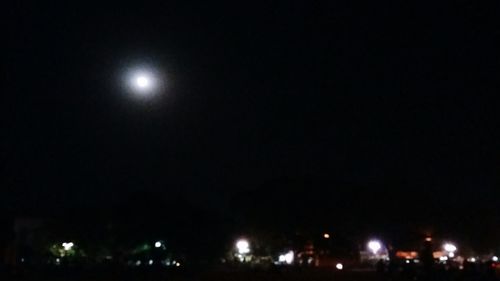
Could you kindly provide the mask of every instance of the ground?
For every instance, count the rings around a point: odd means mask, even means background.
[[[471,280],[489,281],[500,280],[498,277],[489,276],[485,274],[468,274],[461,272],[455,274],[441,273],[437,272],[426,278],[407,275],[403,273],[392,277],[385,274],[379,274],[375,272],[367,272],[319,270],[257,271],[201,271],[197,272],[179,271],[172,272],[158,271],[138,271],[108,270],[104,271],[92,270],[86,271],[69,271],[39,272],[32,271],[19,273],[15,276],[3,276],[0,280],[13,281],[41,281],[45,280],[56,281],[65,281],[69,280],[76,281],[111,281],[115,280],[126,281],[152,281],[159,280],[182,281],[290,281],[382,281],[386,280],[397,281],[417,280],[428,281],[434,280],[445,281],[466,281]]]

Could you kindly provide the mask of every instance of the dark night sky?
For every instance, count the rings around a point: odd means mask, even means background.
[[[137,192],[152,191],[163,195],[178,194],[208,208],[228,207],[242,192],[275,192],[297,203],[308,191],[318,197],[331,198],[343,193],[349,203],[343,211],[363,217],[356,208],[372,196],[383,206],[394,206],[400,214],[399,203],[416,206],[409,220],[432,224],[452,220],[499,231],[499,162],[497,98],[499,88],[498,15],[499,5],[490,6],[472,1],[452,1],[430,5],[393,1],[387,4],[344,1],[326,1],[322,4],[296,1],[268,1],[264,4],[237,1],[192,3],[165,1],[161,4],[151,4],[140,1],[91,4],[15,1],[2,9],[2,94],[1,183],[0,204],[14,213],[27,209],[41,211],[56,205],[64,208],[70,203],[89,209],[108,201],[119,202]],[[125,67],[145,62],[154,65],[167,74],[169,86],[160,99],[143,103],[129,98],[119,85]],[[307,182],[305,190],[287,182]],[[317,208],[313,203],[304,202],[307,208]]]

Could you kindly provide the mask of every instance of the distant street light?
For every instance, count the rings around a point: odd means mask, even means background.
[[[154,244],[155,248],[160,248],[162,245],[161,241],[159,241],[155,242],[155,246]]]
[[[293,263],[294,259],[294,253],[293,251],[289,251],[288,253],[283,254],[279,256],[278,261],[281,263],[285,263],[289,265]]]
[[[284,255],[285,261],[288,264],[292,264],[294,259],[294,253],[295,252],[291,251],[289,252]]]
[[[250,252],[249,243],[247,240],[242,239],[237,241],[236,246],[238,253],[242,255],[244,254],[248,254]]]
[[[374,253],[372,254],[377,254],[382,248],[382,243],[376,240],[371,240],[373,241],[369,241],[368,245],[368,249],[369,249]]]
[[[62,244],[62,245],[65,251],[68,251],[72,249],[74,245],[74,243],[72,242],[65,242],[63,243]]]
[[[447,243],[443,245],[443,248],[446,252],[453,253],[456,251],[457,251],[457,247],[453,244],[449,243]]]

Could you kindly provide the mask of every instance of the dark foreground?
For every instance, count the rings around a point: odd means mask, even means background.
[[[102,270],[70,271],[66,270],[48,271],[30,271],[18,272],[14,274],[2,274],[0,280],[13,281],[65,281],[69,280],[74,281],[112,281],[116,280],[125,281],[154,281],[158,280],[183,281],[265,281],[325,281],[329,280],[336,281],[382,281],[386,280],[399,281],[415,281],[419,280],[426,281],[496,281],[500,280],[493,272],[468,272],[464,271],[448,272],[433,272],[426,275],[404,272],[400,272],[396,274],[383,274],[374,272],[352,271],[310,270],[312,269],[296,269],[292,270],[256,271],[190,271],[154,271],[150,270],[146,271],[132,270]]]

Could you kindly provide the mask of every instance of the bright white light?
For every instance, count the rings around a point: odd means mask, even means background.
[[[344,267],[342,263],[337,263],[336,265],[336,269],[341,270],[343,270]]]
[[[455,256],[456,255],[452,252],[451,251],[448,255],[450,258],[454,258]]]
[[[284,255],[284,261],[288,264],[292,264],[294,260],[294,252],[292,251],[289,252]]]
[[[442,256],[438,259],[441,261],[447,261],[448,259],[448,257],[446,256]]]
[[[62,245],[65,251],[67,251],[71,250],[74,245],[74,243],[72,242],[65,242],[63,243],[62,244]]]
[[[249,243],[247,240],[242,239],[242,240],[237,241],[236,246],[237,249],[239,254],[248,254],[250,252]]]
[[[468,261],[474,263],[476,262],[476,258],[472,257],[471,259],[470,257]]]
[[[373,240],[368,243],[368,248],[375,254],[376,254],[381,250],[382,246],[380,242],[375,240]]]
[[[141,265],[141,261],[139,260],[137,260],[135,264],[137,265],[135,266],[140,266]]]
[[[410,260],[406,260],[406,263],[409,264],[410,262]]]
[[[163,244],[159,241],[155,242],[155,246],[154,244],[155,248],[160,248],[162,245]]]
[[[153,95],[157,93],[161,90],[163,82],[160,74],[148,69],[141,69],[139,70],[134,70],[129,72],[126,79],[126,83],[130,91],[134,94],[141,96],[146,96]]]
[[[294,253],[293,251],[289,251],[288,253],[280,255],[278,258],[278,261],[281,263],[292,264],[294,260]]]
[[[147,88],[151,86],[151,83],[150,78],[144,75],[139,75],[141,76],[136,77],[135,82],[139,88],[143,88],[141,89]]]
[[[493,262],[498,262],[499,260],[500,259],[496,256],[493,256],[492,259]]]
[[[154,78],[152,74],[141,72],[142,73],[137,73],[133,76],[132,80],[132,84],[136,90],[144,93],[145,92],[152,90],[154,87]]]
[[[454,244],[449,243],[445,243],[443,247],[445,251],[450,252],[454,252],[458,249],[457,248]]]
[[[175,265],[177,267],[179,267],[181,265],[178,261]]]
[[[153,260],[149,260],[148,264],[151,265],[153,265],[154,261]]]
[[[326,233],[322,236],[326,239],[329,239],[330,238],[330,234],[328,233]]]

